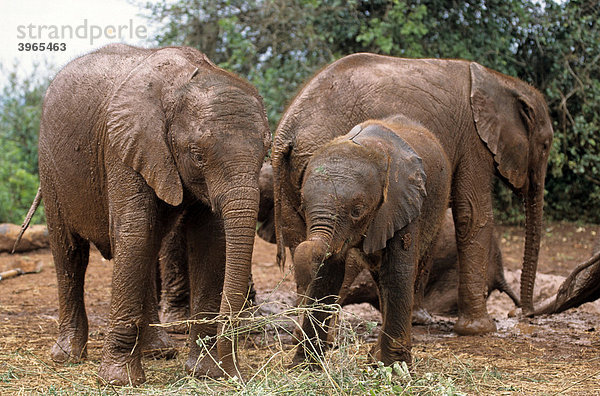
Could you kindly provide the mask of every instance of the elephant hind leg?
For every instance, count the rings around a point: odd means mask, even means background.
[[[160,279],[161,283],[160,302],[161,308],[159,316],[162,323],[169,323],[183,321],[189,319],[189,282],[186,240],[181,219],[179,219],[171,230],[163,240],[159,256]],[[175,333],[185,333],[187,330],[187,324],[168,326],[167,331]]]
[[[145,357],[170,359],[175,357],[177,353],[174,343],[167,333],[165,328],[158,326],[150,326],[143,332],[142,345],[142,352]],[[147,317],[145,321],[150,324],[156,324],[160,323],[158,311],[159,309],[157,294],[157,288],[158,286],[156,282],[149,282],[149,287],[145,294],[144,307],[144,312]],[[151,266],[151,279],[156,279],[157,266]]]
[[[85,310],[84,295],[84,286],[85,274],[89,259],[89,242],[77,235],[67,232],[64,226],[55,227],[50,226],[49,238],[57,276],[59,307],[59,333],[56,343],[52,346],[51,353],[52,360],[58,363],[73,362],[79,362],[87,357],[88,322]],[[47,223],[52,224],[50,215]]]

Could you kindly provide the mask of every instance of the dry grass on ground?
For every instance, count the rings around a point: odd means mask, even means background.
[[[99,382],[97,373],[109,306],[112,263],[103,261],[97,252],[93,253],[86,280],[86,301],[90,321],[89,360],[77,365],[56,365],[50,360],[48,351],[57,334],[56,280],[49,251],[39,251],[28,255],[44,262],[43,272],[0,281],[0,394],[209,394],[213,393],[272,394],[433,394],[600,394],[600,316],[594,308],[584,307],[552,317],[517,320],[503,314],[511,309],[509,300],[494,299],[501,309],[494,310],[501,331],[493,335],[474,337],[457,337],[451,332],[452,318],[439,318],[434,325],[414,327],[414,366],[409,372],[400,365],[390,368],[368,366],[365,357],[378,330],[375,326],[379,314],[369,307],[361,306],[345,309],[338,326],[337,347],[327,354],[324,371],[314,371],[287,368],[293,352],[289,332],[293,329],[294,309],[288,306],[293,302],[294,283],[288,267],[282,274],[274,263],[274,247],[257,239],[253,264],[254,280],[263,306],[257,314],[272,315],[259,317],[264,326],[244,334],[241,355],[249,381],[245,385],[235,381],[199,381],[186,376],[182,368],[185,357],[184,339],[178,336],[180,354],[173,360],[143,360],[148,382],[139,388],[114,388]],[[578,263],[589,257],[591,246],[600,227],[558,223],[547,226],[542,248],[539,272],[564,276]],[[519,269],[522,255],[522,230],[503,226],[499,231],[507,271]],[[3,253],[0,257],[0,271],[10,266],[12,257]]]

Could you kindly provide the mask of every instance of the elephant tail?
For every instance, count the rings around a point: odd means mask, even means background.
[[[19,234],[16,239],[11,254],[15,254],[14,253],[20,242],[24,233],[28,227],[32,218],[40,204],[42,198],[41,187],[39,185],[36,195],[32,204],[21,227]]]

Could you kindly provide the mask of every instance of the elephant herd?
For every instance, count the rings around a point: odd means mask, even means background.
[[[386,364],[411,360],[411,317],[425,316],[427,296],[437,285],[452,282],[453,306],[459,315],[453,330],[460,335],[491,333],[497,329],[486,308],[486,298],[493,287],[507,292],[526,316],[534,312],[532,297],[540,244],[545,173],[554,131],[543,96],[528,84],[465,60],[405,59],[363,53],[346,56],[320,71],[305,84],[284,113],[272,139],[262,99],[250,83],[217,67],[199,51],[186,47],[143,49],[114,43],[72,61],[60,71],[49,86],[44,100],[39,137],[40,184],[58,282],[59,333],[50,355],[55,362],[77,362],[86,357],[88,325],[84,302],[84,280],[91,242],[105,258],[114,260],[109,326],[104,341],[99,377],[115,385],[141,384],[146,378],[141,364],[142,348],[172,353],[165,329],[147,325],[158,321],[157,268],[162,268],[163,299],[180,306],[191,319],[222,319],[191,324],[186,369],[195,376],[241,376],[234,332],[248,294],[253,243],[258,222],[258,235],[277,244],[277,262],[283,267],[287,247],[291,253],[301,306],[354,299],[352,283],[361,276],[370,281],[371,301],[383,314],[382,332],[370,355]],[[491,191],[494,174],[523,199],[526,217],[526,234],[520,298],[505,285],[494,228]],[[312,364],[326,347],[328,314],[318,310],[304,318],[293,364]],[[452,255],[451,267],[440,267],[440,258]],[[271,166],[261,167],[269,150]],[[205,351],[194,341],[209,340]],[[170,319],[168,310],[161,313],[164,321]]]

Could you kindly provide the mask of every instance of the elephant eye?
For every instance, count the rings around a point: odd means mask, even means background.
[[[363,213],[363,209],[362,205],[357,205],[353,206],[350,212],[350,216],[355,220],[357,220],[361,218]]]
[[[203,157],[200,149],[196,146],[190,146],[190,152],[192,157],[195,162],[200,163],[203,161]]]

